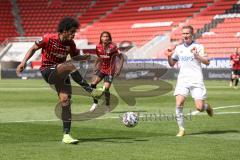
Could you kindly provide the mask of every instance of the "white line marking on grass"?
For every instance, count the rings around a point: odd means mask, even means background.
[[[35,88],[33,87],[28,87],[30,88],[24,87],[20,87],[22,88],[0,88],[0,91],[21,91],[25,90],[23,91],[28,90],[48,90],[52,88],[49,87],[40,87],[42,88],[38,87],[40,88],[36,87]]]
[[[212,110],[216,110],[230,108],[235,108],[240,107],[240,105],[233,105],[229,106],[224,106],[212,108],[214,109]],[[239,112],[217,112],[219,113],[214,113],[217,114],[223,113],[226,114],[227,113],[232,114],[236,114]],[[194,111],[189,114],[188,115],[192,114],[190,115],[196,115],[200,113],[202,113],[198,111]]]
[[[59,119],[50,119],[48,120],[29,120],[15,121],[10,121],[0,122],[1,123],[21,123],[34,122],[48,122],[59,121]]]
[[[229,106],[224,106],[212,108],[215,110],[227,108],[233,108],[240,107],[240,105],[233,105]]]
[[[200,113],[199,111],[193,111],[193,112],[186,114],[188,115],[192,114],[190,115],[196,115]]]
[[[21,123],[36,122],[51,122],[60,121],[60,119],[51,119],[47,120],[23,120],[19,121],[21,120],[17,121],[7,121],[1,122],[0,120],[0,123]],[[100,119],[98,120],[105,119],[116,119],[120,117],[118,116],[114,116],[110,117],[103,117],[95,118],[96,119]]]
[[[121,117],[118,116],[113,116],[109,117],[103,117],[95,118],[100,120],[104,119],[102,120],[107,119],[117,119]]]
[[[214,115],[218,115],[219,113],[219,115],[224,114],[240,114],[240,112],[216,112],[218,113],[214,113]],[[194,116],[198,116],[207,115],[207,113],[203,112],[205,113],[198,112],[200,111],[195,111],[195,113],[192,112],[191,115]],[[191,114],[188,113],[187,115],[189,116]]]
[[[214,89],[215,87],[215,89],[220,88],[220,89],[222,88],[226,88],[233,89],[233,88],[228,87],[230,86],[219,86],[215,85],[217,86],[206,86],[206,88],[210,88]]]
[[[60,119],[50,119],[48,120],[30,120],[14,121],[10,121],[0,122],[1,123],[20,123],[35,122],[49,122],[60,121]],[[229,108],[233,108],[240,107],[240,105],[233,105],[229,106],[224,106],[212,108],[215,110]],[[240,112],[218,112],[213,114],[217,115],[233,114],[240,114]],[[121,117],[117,116],[113,116],[111,117],[99,117],[94,119],[97,119],[101,120],[108,119],[118,119]],[[189,115],[191,114],[192,116],[199,115],[206,115],[206,113],[202,113],[198,111],[193,111],[193,112],[186,114]],[[138,118],[143,118],[146,116],[141,116]],[[167,116],[173,116],[171,115],[164,115]]]
[[[240,112],[219,112],[214,114],[217,114],[215,115],[228,114],[240,114]]]

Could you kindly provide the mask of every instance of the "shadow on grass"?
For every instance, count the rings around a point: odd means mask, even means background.
[[[101,137],[97,138],[80,138],[79,140],[81,143],[86,142],[103,142],[118,143],[133,143],[134,141],[138,141],[134,138],[124,137]],[[148,141],[150,140],[146,140],[144,141]]]
[[[215,135],[220,134],[235,133],[240,133],[238,130],[223,130],[219,131],[204,131],[193,133],[187,134],[190,135],[196,135],[207,134],[212,135],[217,134]]]

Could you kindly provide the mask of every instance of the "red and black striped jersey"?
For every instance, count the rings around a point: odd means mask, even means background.
[[[105,73],[103,74],[113,75],[115,71],[116,65],[116,55],[120,53],[119,52],[117,46],[113,43],[109,43],[105,48],[102,44],[98,44],[96,47],[96,53],[99,59],[99,65],[98,65],[100,72]]]
[[[240,68],[240,54],[231,54],[230,56],[230,60],[233,62],[232,67],[232,69],[237,70],[239,70]]]
[[[42,39],[36,41],[35,43],[38,47],[42,48],[42,53],[41,57],[42,57],[41,61],[41,65],[40,70],[44,70],[44,69],[52,66],[58,64],[65,62],[68,54],[70,54],[71,57],[77,56],[79,54],[76,48],[75,42],[72,40],[61,42],[58,36],[58,34],[47,34],[43,36]]]

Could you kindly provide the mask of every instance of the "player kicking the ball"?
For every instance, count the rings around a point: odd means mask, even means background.
[[[174,94],[176,97],[176,119],[179,127],[179,131],[176,137],[181,137],[185,135],[184,120],[183,108],[186,98],[190,92],[192,97],[195,102],[196,109],[201,112],[206,111],[211,118],[213,115],[213,110],[208,103],[204,102],[207,97],[206,90],[203,80],[203,76],[202,72],[201,63],[206,64],[204,65],[209,65],[210,61],[208,60],[207,55],[204,51],[204,47],[200,44],[194,42],[193,37],[194,30],[192,26],[183,26],[182,33],[183,43],[175,47],[170,47],[166,52],[168,59],[168,64],[172,67],[178,62],[180,69]]]
[[[35,42],[35,43],[29,50],[20,64],[17,68],[16,72],[18,75],[25,69],[27,61],[30,59],[37,50],[42,49],[42,54],[41,65],[40,70],[45,81],[50,85],[54,85],[58,95],[59,101],[62,107],[62,112],[63,130],[64,134],[62,142],[68,144],[74,144],[78,143],[78,139],[74,139],[70,136],[71,120],[71,93],[72,95],[70,79],[69,75],[71,75],[72,79],[81,86],[94,97],[98,97],[102,95],[102,91],[94,90],[81,75],[71,61],[66,61],[67,56],[70,55],[72,60],[79,61],[88,59],[89,57],[88,55],[84,55],[80,56],[73,39],[77,30],[79,27],[79,22],[73,18],[67,17],[62,19],[58,25],[57,33],[53,34],[48,34],[44,35],[42,39]]]

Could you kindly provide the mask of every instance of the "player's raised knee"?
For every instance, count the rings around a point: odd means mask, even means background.
[[[70,99],[67,95],[65,96],[66,95],[60,97],[60,102],[62,105],[63,106],[69,106],[70,104]]]

